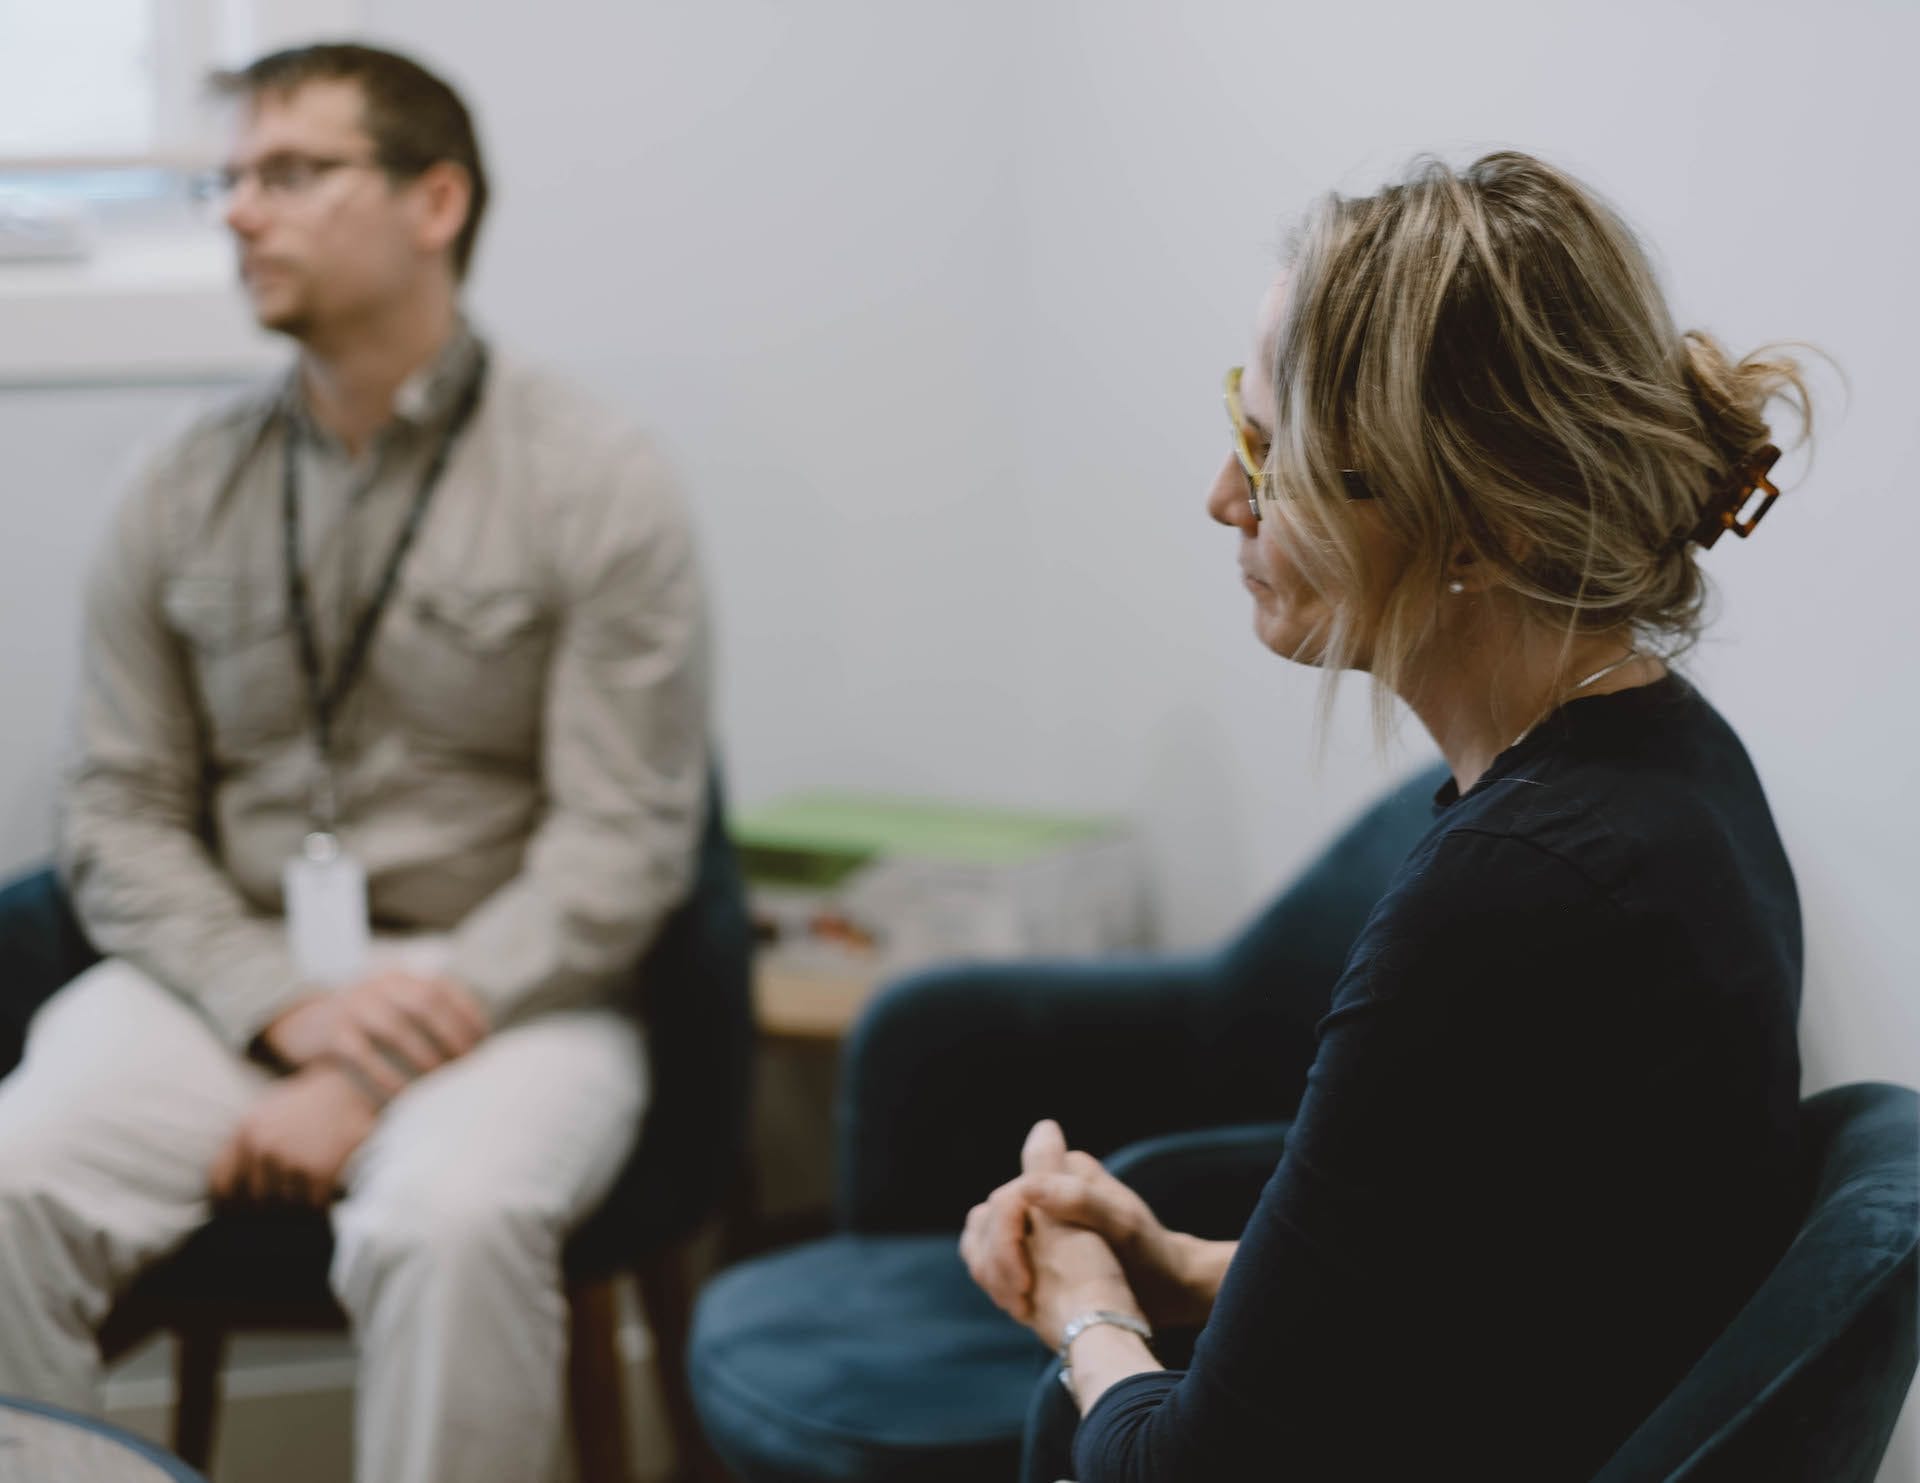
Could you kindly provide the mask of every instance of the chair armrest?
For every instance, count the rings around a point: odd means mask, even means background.
[[[18,1060],[29,1021],[46,1000],[100,957],[87,940],[54,871],[42,868],[19,877],[0,888],[0,1075],[4,1075]]]
[[[1065,963],[966,964],[927,970],[889,985],[862,1016],[848,1042],[839,1107],[839,1218],[844,1229],[867,1233],[958,1229],[969,1207],[1018,1171],[1019,1150],[1031,1123],[1044,1116],[1059,1119],[1071,1144],[1100,1156],[1148,1135],[1289,1116],[1301,1090],[1290,1076],[1222,1075],[1222,1044],[1234,1033],[1232,1006],[1218,988],[1218,956]]]
[[[1211,1240],[1237,1240],[1280,1160],[1290,1124],[1281,1122],[1206,1129],[1167,1135],[1128,1145],[1105,1160],[1109,1172],[1137,1191],[1167,1228]]]
[[[1212,1240],[1237,1239],[1280,1158],[1288,1124],[1270,1123],[1190,1131],[1146,1140],[1118,1151],[1105,1160],[1109,1171],[1136,1190],[1168,1228]],[[1059,1382],[1061,1363],[1054,1359],[1034,1384],[1024,1430],[1022,1476],[1026,1478],[1064,1478],[1072,1469],[1072,1443],[1081,1416]],[[1154,1355],[1169,1369],[1184,1369],[1190,1364],[1196,1331],[1176,1329],[1159,1332],[1153,1344]]]

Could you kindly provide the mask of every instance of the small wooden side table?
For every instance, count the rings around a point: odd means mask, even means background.
[[[809,972],[769,965],[763,960],[755,965],[753,989],[756,1021],[762,1035],[771,1039],[804,1042],[839,1042],[881,985],[879,976],[868,973]]]

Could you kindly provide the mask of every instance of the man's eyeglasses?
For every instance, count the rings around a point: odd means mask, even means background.
[[[1234,431],[1236,456],[1248,482],[1248,501],[1254,519],[1257,523],[1262,517],[1261,501],[1272,494],[1271,478],[1265,466],[1271,446],[1247,423],[1241,398],[1242,367],[1233,367],[1225,374],[1225,405]],[[1358,469],[1341,469],[1348,500],[1367,500],[1375,497]]]
[[[251,177],[264,197],[280,202],[308,196],[323,178],[343,169],[387,170],[375,157],[332,157],[287,152],[272,154],[251,165],[230,165],[198,175],[191,184],[194,197],[204,203],[223,203]]]

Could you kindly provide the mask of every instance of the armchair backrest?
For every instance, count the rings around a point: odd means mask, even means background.
[[[1230,976],[1245,977],[1284,971],[1288,977],[1324,981],[1328,995],[1364,922],[1414,845],[1434,825],[1433,797],[1449,775],[1446,764],[1437,762],[1406,778],[1378,799],[1348,825],[1226,949],[1223,967]]]
[[[573,1237],[573,1256],[587,1265],[618,1265],[624,1250],[678,1240],[715,1208],[741,1168],[746,1141],[753,1044],[750,924],[737,856],[727,828],[722,784],[717,767],[710,782],[695,879],[687,897],[666,921],[639,967],[639,995],[648,1038],[650,1097],[638,1147],[596,1216]]]
[[[1600,1473],[1595,1483],[1735,1483],[1758,1478],[1827,1483],[1872,1483],[1916,1368],[1917,1275],[1920,1263],[1920,1094],[1880,1082],[1833,1088],[1801,1104],[1809,1204],[1797,1234],[1767,1280],[1689,1373]]]
[[[1434,822],[1432,799],[1449,774],[1441,762],[1415,773],[1374,802],[1313,859],[1262,913],[1220,951],[1206,971],[1207,990],[1195,999],[1199,1055],[1221,1082],[1259,1090],[1259,1099],[1233,1109],[1233,1122],[1290,1117],[1301,1096],[1315,1052],[1315,1027],[1327,1011],[1351,947],[1395,872]]]

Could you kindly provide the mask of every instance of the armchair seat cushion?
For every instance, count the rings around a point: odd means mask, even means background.
[[[841,1483],[911,1479],[918,1483],[967,1483],[1015,1474],[1031,1387],[1050,1357],[1031,1335],[1001,1312],[974,1286],[959,1258],[953,1234],[923,1236],[837,1236],[742,1264],[720,1275],[703,1294],[690,1350],[691,1379],[703,1421],[731,1467],[757,1483]]]

